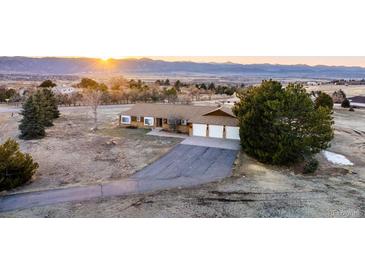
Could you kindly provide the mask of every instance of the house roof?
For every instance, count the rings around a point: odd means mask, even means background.
[[[231,109],[224,107],[218,108],[214,106],[195,106],[191,105],[169,104],[150,104],[147,103],[143,104],[135,104],[132,108],[121,113],[123,115],[137,116],[141,116],[145,117],[148,116],[167,119],[173,117],[188,120],[188,122],[197,123],[203,123],[221,125],[235,126],[238,124],[238,120],[235,117]]]
[[[350,101],[354,103],[364,103],[365,105],[365,96],[355,96],[348,99],[350,100]]]
[[[210,115],[219,116],[226,116],[235,118],[236,117],[233,113],[232,109],[230,108],[224,107],[220,107],[213,110],[208,112],[208,113],[203,114],[203,116],[212,116]]]

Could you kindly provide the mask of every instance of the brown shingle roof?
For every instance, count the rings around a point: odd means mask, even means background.
[[[189,121],[193,123],[198,123],[216,125],[221,125],[234,126],[238,126],[238,119],[236,118],[225,116],[218,116],[214,115],[216,116],[201,116],[194,118],[190,120]]]
[[[220,125],[237,126],[237,119],[232,117],[225,116],[209,115],[209,113],[217,110],[217,107],[213,106],[194,106],[190,105],[168,104],[150,104],[146,103],[144,104],[135,104],[132,108],[121,113],[123,115],[137,116],[141,116],[145,117],[148,116],[160,118],[167,118],[174,117],[187,120],[194,123],[203,123]],[[231,109],[225,108],[221,108],[223,112],[230,114],[234,116]]]

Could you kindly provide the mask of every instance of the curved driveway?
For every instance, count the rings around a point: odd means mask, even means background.
[[[232,167],[237,154],[237,150],[212,147],[179,144],[172,149],[164,156],[150,165],[138,172],[128,179],[115,183],[58,189],[8,195],[0,197],[0,211],[7,211],[65,202],[89,200],[88,199],[143,193],[172,188],[181,187],[187,187],[220,180],[231,175]]]

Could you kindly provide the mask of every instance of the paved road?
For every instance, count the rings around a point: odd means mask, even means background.
[[[6,108],[0,107],[0,113],[16,113],[20,112],[21,109],[19,108]]]
[[[117,109],[121,111],[126,110],[132,107],[134,105],[132,104],[122,104],[118,105],[100,105],[99,108],[102,109]],[[2,104],[4,105],[0,105],[0,113],[10,113],[12,112],[17,113],[21,111],[21,105],[19,105],[19,107],[8,105]],[[60,106],[59,109],[61,110],[86,109],[90,109],[90,106],[70,106],[64,107],[66,106]]]
[[[237,154],[237,150],[208,147],[185,145],[179,144],[163,157],[135,174],[131,178],[115,183],[51,190],[17,194],[0,197],[0,211],[8,211],[12,210],[65,202],[89,200],[87,199],[98,198],[150,192],[158,190],[180,187],[186,187],[216,181],[228,176],[230,176],[233,163]]]

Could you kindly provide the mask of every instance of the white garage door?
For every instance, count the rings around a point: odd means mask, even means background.
[[[239,134],[239,127],[234,127],[226,126],[226,138],[229,139],[234,139],[238,140],[240,139]]]
[[[213,125],[209,125],[209,137],[218,138],[223,138],[223,126]]]
[[[207,125],[205,124],[193,124],[193,136],[201,136],[206,137],[206,135]]]

